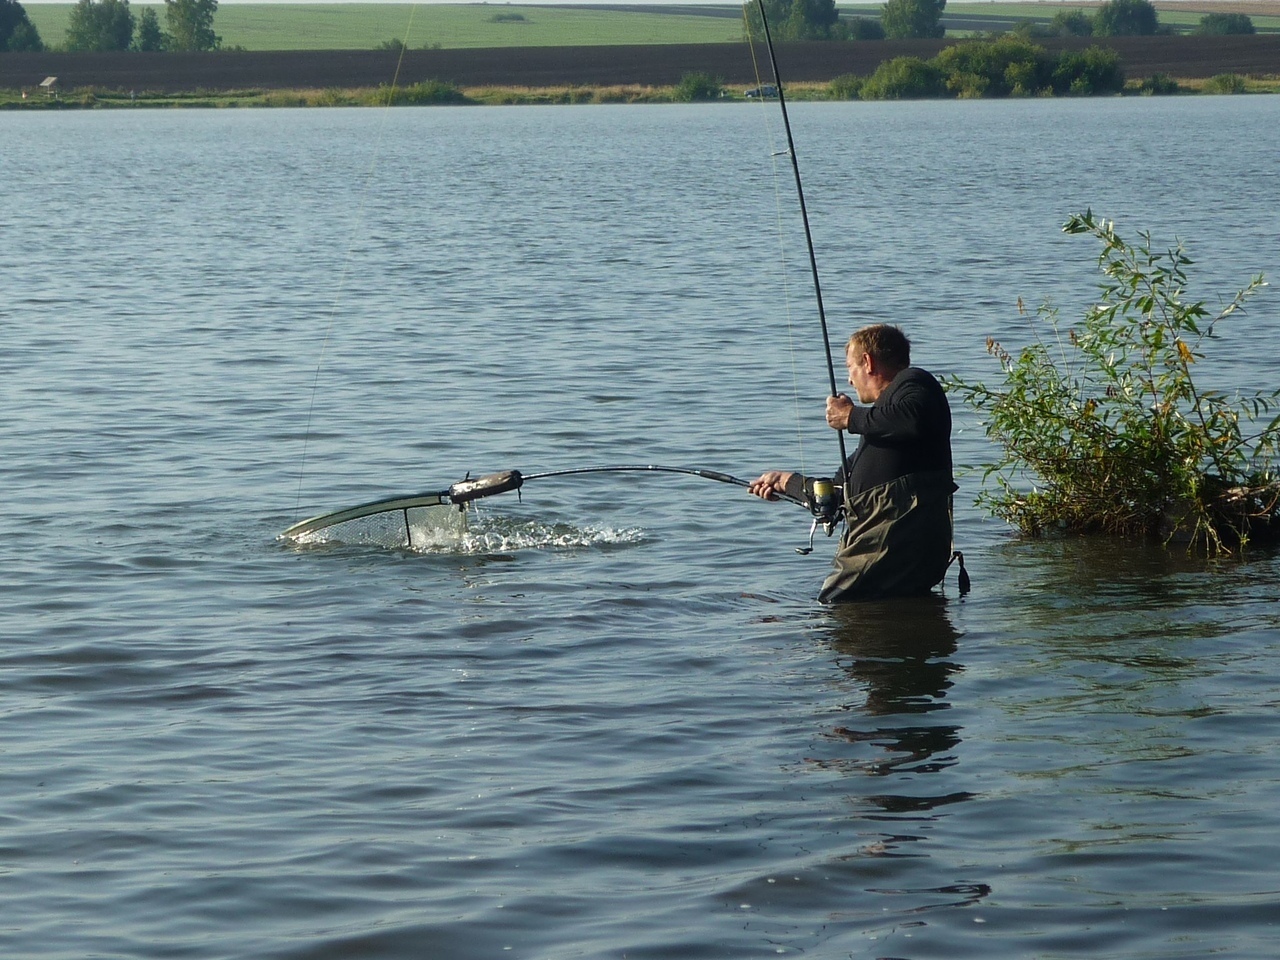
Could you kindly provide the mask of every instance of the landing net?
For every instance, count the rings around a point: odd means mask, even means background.
[[[344,544],[423,550],[455,546],[467,532],[465,507],[448,503],[440,494],[425,494],[377,501],[307,519],[283,531],[281,538],[301,545]]]

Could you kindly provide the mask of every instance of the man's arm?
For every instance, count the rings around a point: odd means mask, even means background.
[[[846,429],[876,441],[895,443],[919,440],[929,432],[932,407],[929,392],[923,384],[908,381],[901,384],[886,398],[887,402],[867,407],[850,406]]]

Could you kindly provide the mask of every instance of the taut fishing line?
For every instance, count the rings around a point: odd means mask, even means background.
[[[791,162],[807,247],[829,378],[830,394],[834,398],[838,394],[827,324],[816,257],[797,156],[786,104],[786,98],[763,0],[756,0],[768,51],[787,142],[787,151]],[[840,463],[842,467],[847,460],[843,431],[836,431],[840,453]]]
[[[346,281],[350,267],[355,239],[362,229],[369,193],[381,154],[387,120],[394,98],[410,37],[417,3],[410,5],[404,40],[401,44],[392,80],[383,109],[381,120],[360,195],[355,224],[350,232],[339,275],[336,289],[323,335],[310,394],[298,471],[298,481],[294,512],[295,518],[300,510],[310,434],[320,375],[336,317],[343,302]]]
[[[799,470],[803,474],[807,472],[804,452],[803,417],[801,406],[798,365],[788,267],[789,259],[783,222],[782,196],[778,166],[778,157],[784,153],[777,148],[773,125],[770,121],[771,113],[767,108],[767,99],[763,94],[764,84],[761,75],[747,5],[743,5],[743,20],[755,78],[762,123],[769,146],[774,191],[776,234],[778,242],[781,279],[793,385],[793,405],[796,424]]]

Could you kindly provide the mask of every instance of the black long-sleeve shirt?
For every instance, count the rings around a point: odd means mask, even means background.
[[[851,414],[848,431],[861,436],[859,445],[836,475],[835,482],[840,486],[849,475],[852,495],[909,474],[952,469],[950,438],[952,424],[950,407],[941,384],[925,370],[910,367],[900,371],[871,407],[855,406]]]

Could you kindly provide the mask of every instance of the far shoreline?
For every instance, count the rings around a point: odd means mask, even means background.
[[[175,53],[49,53],[9,52],[0,54],[0,109],[51,109],[119,107],[363,106],[440,103],[487,104],[669,103],[682,78],[698,73],[717,79],[730,95],[723,100],[742,99],[745,90],[769,82],[745,43],[564,47],[517,47],[393,52],[369,50]],[[1128,81],[1126,92],[1138,93],[1142,83],[1156,77],[1176,80],[1179,93],[1200,92],[1216,78],[1239,77],[1233,92],[1259,93],[1280,91],[1280,34],[1219,37],[1163,36],[1096,38],[1037,38],[1032,41],[1051,55],[1102,45],[1113,50]],[[779,43],[776,54],[788,97],[800,100],[832,99],[827,90],[836,78],[869,77],[885,61],[906,56],[928,60],[961,39]],[[53,78],[54,90],[41,84]]]

